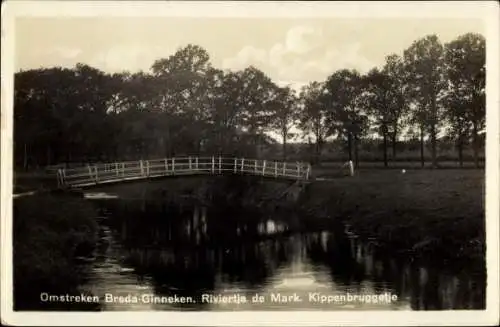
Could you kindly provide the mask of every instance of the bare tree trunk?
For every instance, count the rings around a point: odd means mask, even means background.
[[[435,123],[433,123],[431,127],[431,148],[432,166],[433,168],[437,167],[437,136]]]
[[[316,140],[315,149],[315,156],[314,160],[317,165],[320,165],[320,156],[321,146],[320,144],[321,140],[319,139]]]
[[[348,155],[349,161],[352,161],[352,135],[349,131],[348,136]]]
[[[396,151],[397,143],[396,145],[397,139],[397,132],[393,132],[391,138],[392,136],[392,159],[394,160],[396,157]]]
[[[422,125],[420,128],[420,151],[421,167],[423,168],[425,164],[424,153],[424,128]]]
[[[283,130],[282,133],[283,142],[282,147],[282,152],[283,160],[286,161],[287,155],[287,131]]]
[[[387,133],[384,133],[383,138],[383,147],[384,163],[384,167],[388,168],[387,153]]]
[[[437,132],[436,128],[437,120],[437,116],[436,99],[434,95],[431,100],[432,101],[431,103],[432,107],[431,108],[432,112],[431,133],[431,146],[432,168],[438,167],[437,166]]]
[[[478,134],[478,129],[477,124],[474,120],[473,125],[473,150],[474,160],[474,164],[476,168],[479,168],[479,153]]]
[[[460,135],[458,139],[457,150],[458,148],[458,154],[459,164],[460,168],[463,168],[463,135]]]
[[[356,133],[354,136],[354,149],[355,163],[355,167],[358,168],[359,168],[359,156],[358,145],[359,141],[358,136]]]

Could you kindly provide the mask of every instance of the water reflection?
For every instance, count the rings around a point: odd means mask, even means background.
[[[102,214],[108,218],[102,221],[102,236],[100,254],[92,268],[92,274],[84,288],[104,299],[106,293],[125,297],[132,294],[138,296],[191,297],[194,303],[151,303],[145,300],[134,303],[103,302],[102,310],[251,310],[340,310],[353,309],[376,310],[410,310],[477,309],[484,308],[484,279],[467,272],[449,272],[419,263],[409,263],[400,258],[388,257],[375,251],[374,245],[361,242],[353,235],[347,235],[339,229],[304,232],[294,224],[289,224],[289,214],[282,215],[274,211],[272,217],[218,207],[194,206],[154,208],[134,205],[120,200]],[[374,303],[365,299],[352,300],[353,296],[370,295],[387,296],[397,295],[397,300]],[[315,293],[338,298],[331,303],[320,303],[310,296]],[[233,297],[232,302],[202,300],[204,295]],[[251,301],[256,296],[265,296],[265,301]],[[289,301],[295,293],[301,300]]]

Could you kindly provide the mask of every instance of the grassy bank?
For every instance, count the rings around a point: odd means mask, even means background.
[[[94,219],[96,214],[92,205],[81,198],[72,195],[62,194],[44,194],[22,197],[14,200],[13,216],[14,226],[13,234],[14,284],[15,293],[14,295],[15,309],[35,309],[41,304],[39,300],[41,292],[65,294],[73,290],[79,283],[78,276],[80,276],[75,257],[89,255],[97,242],[97,225]]]
[[[324,218],[342,220],[356,234],[366,239],[375,239],[375,244],[382,248],[406,255],[433,257],[438,259],[455,258],[476,258],[480,259],[484,256],[485,236],[485,224],[483,198],[484,170],[409,170],[403,174],[401,170],[357,170],[355,177],[341,177],[326,181],[318,181],[310,185],[302,204],[311,213]]]

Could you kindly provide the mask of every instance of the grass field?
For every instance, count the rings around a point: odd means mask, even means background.
[[[314,214],[333,219],[339,219],[348,224],[354,233],[366,238],[375,238],[378,245],[398,252],[416,255],[435,255],[439,257],[483,257],[485,240],[484,195],[484,170],[458,170],[454,169],[418,170],[407,170],[405,174],[400,170],[358,169],[353,177],[347,176],[311,183],[304,205]],[[323,168],[321,172],[315,171],[318,176],[338,176],[338,169]]]

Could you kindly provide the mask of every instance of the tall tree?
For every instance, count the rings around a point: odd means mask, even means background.
[[[396,118],[393,116],[395,104],[398,105],[394,100],[394,84],[390,76],[374,68],[364,77],[365,81],[365,91],[363,94],[363,99],[366,103],[369,112],[373,117],[379,133],[383,138],[383,148],[384,166],[388,167],[387,152],[387,138],[389,130],[389,126],[393,126],[393,122]]]
[[[464,143],[468,133],[471,132],[475,166],[479,167],[479,132],[484,129],[485,125],[485,38],[481,35],[472,33],[468,33],[459,37],[445,45],[446,61],[446,70],[448,82],[448,88],[446,98],[448,117],[451,123],[452,134],[455,138],[459,154],[460,165],[462,165],[462,154]]]
[[[291,129],[296,122],[297,116],[297,99],[293,90],[288,87],[283,87],[281,88],[276,88],[276,94],[272,104],[273,117],[272,118],[272,127],[278,131],[282,139],[282,150],[283,160],[286,160],[287,156],[287,143],[289,138],[293,136],[290,132]]]
[[[300,94],[300,105],[299,128],[307,135],[312,135],[314,138],[314,163],[320,164],[322,150],[327,138],[331,135],[332,131],[328,118],[328,112],[323,98],[324,96],[324,84],[317,82],[311,82],[311,83],[303,87]]]
[[[405,64],[408,71],[412,97],[418,105],[418,110],[414,112],[415,119],[420,126],[421,134],[421,142],[423,142],[425,132],[430,133],[432,163],[433,167],[437,167],[437,134],[440,122],[442,122],[443,113],[440,101],[445,87],[444,72],[444,50],[443,46],[436,35],[429,35],[414,42],[404,53]]]
[[[384,67],[382,68],[382,72],[390,78],[392,104],[389,108],[390,122],[387,126],[388,132],[391,136],[392,152],[392,159],[396,158],[397,141],[402,129],[404,128],[404,118],[409,109],[408,92],[408,81],[409,77],[408,72],[405,68],[403,58],[395,54],[392,54],[388,56],[387,55]]]
[[[329,122],[334,132],[340,137],[346,137],[348,144],[349,160],[352,160],[352,151],[354,147],[354,159],[356,167],[360,166],[358,152],[359,141],[367,129],[368,117],[363,107],[361,95],[363,92],[363,81],[358,71],[345,69],[337,71],[329,76],[325,84],[325,92],[323,98],[326,107],[329,108]]]
[[[190,44],[179,49],[172,55],[167,58],[156,60],[151,67],[157,86],[157,103],[161,111],[168,114],[168,117],[173,121],[183,121],[183,126],[175,131],[171,126],[166,125],[165,135],[163,139],[169,140],[169,148],[173,145],[172,140],[182,136],[184,142],[188,141],[193,144],[187,147],[195,151],[199,151],[203,140],[207,133],[206,126],[207,115],[205,98],[207,85],[207,73],[211,69],[210,58],[208,52],[200,46]]]

